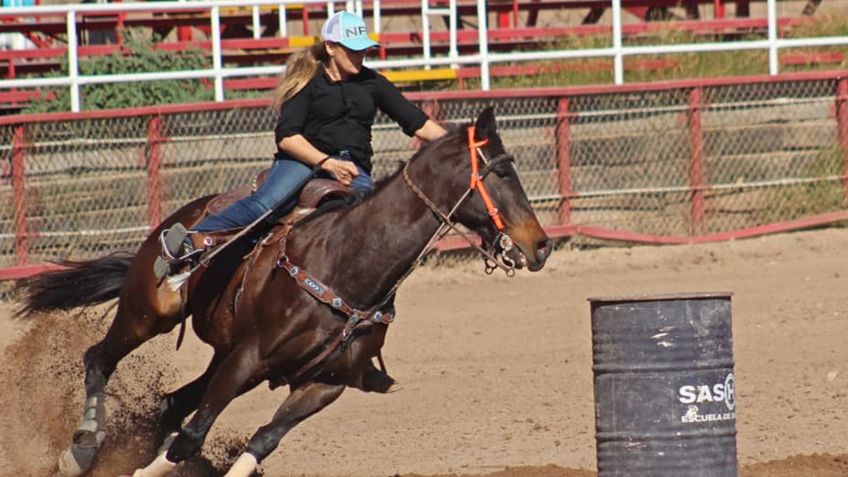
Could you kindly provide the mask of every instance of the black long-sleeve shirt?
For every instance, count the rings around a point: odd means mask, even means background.
[[[406,99],[395,86],[384,77],[373,70],[363,67],[357,75],[349,77],[347,81],[333,81],[327,74],[323,66],[319,66],[317,73],[300,92],[283,104],[275,130],[275,139],[277,144],[286,137],[301,134],[320,151],[329,155],[337,155],[346,149],[354,162],[370,174],[372,166],[371,128],[378,108],[398,123],[406,134],[411,136],[422,127],[428,118],[420,109]]]

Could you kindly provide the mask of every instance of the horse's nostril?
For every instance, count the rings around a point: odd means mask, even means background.
[[[536,254],[538,259],[546,259],[551,252],[552,245],[550,239],[546,239],[541,241],[537,242],[536,247]]]

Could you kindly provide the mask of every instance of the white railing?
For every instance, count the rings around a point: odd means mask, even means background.
[[[222,8],[253,7],[253,36],[258,38],[261,28],[259,24],[259,8],[265,5],[278,8],[280,22],[279,35],[286,36],[286,5],[324,4],[331,13],[335,3],[324,0],[233,0],[183,2],[53,5],[49,6],[0,8],[0,17],[25,17],[29,15],[64,14],[67,26],[69,73],[66,77],[0,80],[0,89],[69,86],[71,94],[71,108],[75,112],[80,110],[80,85],[141,81],[213,78],[216,102],[224,100],[223,78],[276,75],[284,71],[284,66],[268,66],[228,68],[223,66],[220,27],[220,12]],[[212,69],[109,75],[80,75],[77,51],[78,40],[76,28],[76,19],[78,14],[136,12],[176,12],[187,11],[209,10],[213,63]],[[481,69],[481,89],[490,89],[490,64],[498,63],[564,59],[608,57],[613,58],[614,84],[624,84],[624,56],[751,50],[769,50],[769,75],[779,74],[779,50],[787,48],[848,45],[848,36],[789,39],[778,39],[777,0],[767,0],[768,34],[765,40],[666,45],[624,46],[622,41],[621,0],[611,0],[612,14],[612,46],[605,48],[530,52],[490,53],[488,47],[487,24],[488,11],[484,0],[477,0],[477,20],[479,27],[479,50],[477,54],[460,56],[457,52],[456,0],[451,0],[446,11],[433,11],[428,0],[422,0],[422,14],[425,18],[432,13],[447,14],[451,19],[449,27],[450,45],[448,57],[435,57],[431,54],[429,28],[424,34],[424,43],[421,57],[368,62],[369,67],[377,68],[428,68],[441,65],[477,64]],[[373,31],[379,34],[381,19],[379,0],[373,0]],[[346,1],[346,9],[362,14],[363,10],[362,0]]]
[[[457,33],[458,9],[457,0],[449,0],[448,7],[434,7],[430,5],[430,0],[422,0],[421,14],[422,26],[422,42],[423,54],[425,62],[432,58],[430,18],[431,15],[439,15],[448,18],[449,26],[449,47],[448,56],[455,59],[458,55],[458,48]],[[425,68],[429,68],[429,65]]]

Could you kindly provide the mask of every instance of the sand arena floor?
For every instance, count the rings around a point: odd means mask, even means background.
[[[647,293],[733,291],[733,324],[738,406],[738,452],[743,477],[848,477],[848,268],[848,229],[828,229],[725,243],[693,246],[614,248],[585,251],[557,251],[542,272],[509,277],[484,275],[478,262],[451,268],[418,270],[399,292],[399,320],[391,326],[384,353],[390,373],[400,381],[402,390],[385,396],[348,391],[339,401],[293,430],[275,453],[261,465],[262,476],[377,477],[423,475],[494,475],[498,477],[580,477],[594,475],[595,455],[589,311],[588,297]],[[0,304],[0,427],[0,477],[53,476],[57,452],[66,446],[80,416],[82,393],[81,352],[101,337],[109,321],[92,312],[84,314],[54,313],[26,322],[11,320],[12,303]],[[175,352],[176,333],[155,339],[121,363],[109,386],[109,439],[91,475],[99,477],[128,473],[153,457],[157,397],[199,374],[211,353],[191,335],[181,350]],[[261,387],[232,403],[210,433],[203,454],[182,465],[179,476],[220,476],[254,430],[268,421],[287,392]]]

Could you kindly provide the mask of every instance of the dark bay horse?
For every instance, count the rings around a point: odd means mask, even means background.
[[[66,262],[67,268],[37,276],[22,284],[27,292],[23,313],[88,306],[118,298],[117,313],[105,337],[84,355],[86,399],[82,422],[59,460],[60,471],[67,476],[83,475],[92,465],[105,436],[105,386],[120,360],[157,334],[169,332],[191,315],[198,338],[212,346],[215,353],[205,372],[194,381],[163,397],[161,420],[165,440],[162,453],[147,467],[135,470],[134,477],[172,476],[176,465],[199,451],[216,418],[232,400],[266,380],[273,386],[288,384],[290,392],[268,424],[258,429],[228,473],[227,477],[246,477],[277,447],[284,435],[298,423],[335,401],[348,386],[383,393],[394,381],[372,364],[383,345],[395,289],[447,222],[458,222],[481,237],[486,253],[514,267],[541,270],[552,248],[530,205],[509,155],[497,133],[494,114],[489,107],[475,121],[422,148],[403,169],[389,178],[360,203],[313,216],[296,224],[284,239],[280,234],[263,235],[256,245],[247,240],[228,248],[204,269],[198,270],[181,290],[174,291],[154,277],[151,266],[161,250],[157,239],[162,229],[178,221],[189,227],[200,219],[211,196],[194,201],[173,214],[150,235],[134,255],[113,255],[85,262]]]

